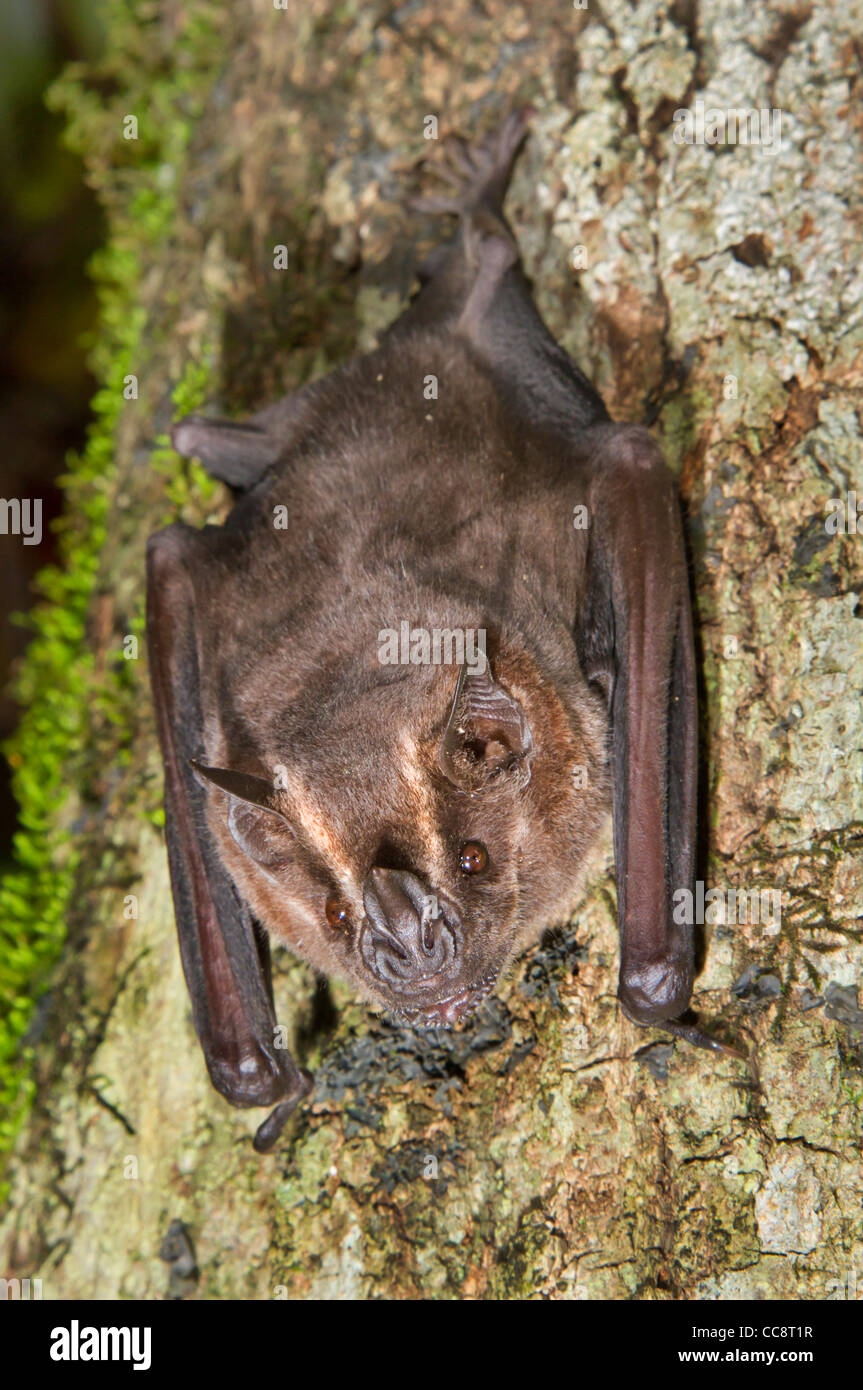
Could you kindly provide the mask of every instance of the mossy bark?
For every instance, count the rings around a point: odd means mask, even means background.
[[[381,3],[164,3],[111,3],[102,73],[72,75],[61,93],[114,224],[105,336],[123,356],[101,362],[111,400],[97,451],[70,492],[68,563],[99,550],[74,694],[82,721],[59,769],[69,796],[52,814],[57,892],[68,905],[66,946],[34,1028],[36,1100],[10,1165],[11,1198],[0,1234],[8,1274],[42,1278],[45,1297],[163,1297],[169,1282],[158,1249],[173,1219],[186,1223],[201,1271],[190,1297],[849,1298],[863,1280],[863,1018],[855,995],[861,972],[861,625],[853,586],[861,571],[862,535],[827,530],[830,499],[862,494],[860,281],[854,194],[860,160],[853,19],[840,4],[780,12],[719,4],[604,3],[601,14],[546,0],[436,0],[395,10]],[[196,524],[225,514],[225,495],[156,442],[172,414],[200,404],[247,410],[369,346],[406,297],[419,256],[439,229],[403,211],[431,114],[447,129],[473,134],[525,99],[538,113],[507,204],[546,320],[602,389],[616,418],[651,419],[679,476],[690,529],[703,675],[704,842],[701,874],[709,888],[782,891],[781,923],[709,923],[694,1004],[750,1052],[746,1063],[674,1046],[625,1022],[618,1011],[610,835],[596,853],[591,890],[575,916],[519,961],[482,1015],[457,1033],[414,1034],[375,1020],[340,984],[323,991],[305,966],[277,957],[277,1009],[319,1085],[269,1158],[250,1149],[256,1116],[231,1111],[210,1088],[193,1032],[177,954],[160,819],[161,778],[144,665],[123,656],[124,637],[140,633],[144,539],[174,514]],[[708,106],[781,110],[781,148],[676,143],[674,113],[702,98]],[[272,270],[274,245],[289,247],[289,271]],[[139,143],[122,139],[126,114],[139,118]],[[138,399],[122,399],[125,374],[138,376]]]

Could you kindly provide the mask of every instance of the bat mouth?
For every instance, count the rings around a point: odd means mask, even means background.
[[[491,992],[497,982],[497,973],[477,984],[466,987],[430,1002],[418,1003],[398,1000],[391,1003],[390,1008],[399,1021],[413,1027],[428,1028],[449,1028],[471,1016]]]

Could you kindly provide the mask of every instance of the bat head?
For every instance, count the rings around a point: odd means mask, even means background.
[[[332,699],[302,733],[292,732],[290,760],[258,758],[278,770],[274,780],[213,767],[196,769],[217,791],[210,800],[210,824],[234,881],[259,920],[292,950],[324,972],[348,976],[369,1001],[415,1025],[448,1026],[469,1015],[492,989],[511,956],[574,895],[584,849],[601,821],[605,726],[601,717],[586,729],[526,660],[512,662],[505,678],[485,668],[405,668],[381,682],[352,682],[350,698]],[[575,773],[584,768],[592,791],[587,796]]]

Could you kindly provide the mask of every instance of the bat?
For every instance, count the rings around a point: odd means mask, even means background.
[[[349,979],[369,1003],[419,1027],[451,1026],[478,1008],[515,955],[577,904],[585,855],[612,807],[620,939],[619,1003],[637,1025],[658,1025],[698,1045],[729,1051],[685,1020],[695,974],[692,927],[675,921],[674,892],[692,887],[696,810],[696,676],[687,565],[676,489],[658,447],[642,426],[611,423],[600,395],[547,330],[534,304],[502,203],[530,113],[521,110],[481,143],[447,142],[443,193],[425,206],[459,216],[458,231],[420,269],[420,291],[374,350],[241,422],[189,416],[173,426],[172,444],[231,487],[235,504],[223,526],[171,525],[150,538],[147,556],[147,636],[152,688],[165,772],[166,836],[179,945],[197,1032],[214,1086],[236,1106],[276,1106],[255,1134],[255,1148],[266,1150],[314,1081],[277,1042],[268,935],[324,974]]]

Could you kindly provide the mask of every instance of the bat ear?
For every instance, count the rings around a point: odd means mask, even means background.
[[[290,853],[293,837],[290,827],[276,798],[272,784],[264,779],[252,775],[219,768],[210,768],[190,759],[190,765],[199,778],[211,783],[227,793],[230,799],[228,826],[233,839],[244,853],[256,862],[266,867],[274,867],[285,861]]]
[[[273,785],[265,779],[252,775],[220,768],[208,767],[190,758],[190,765],[199,777],[217,786],[234,798],[281,816],[282,812],[276,798]]]
[[[530,778],[533,741],[528,721],[520,704],[493,676],[488,665],[482,673],[470,672],[465,663],[460,670],[449,718],[438,753],[438,764],[449,781],[460,789],[481,785],[500,773],[514,777],[519,786],[525,786]]]

